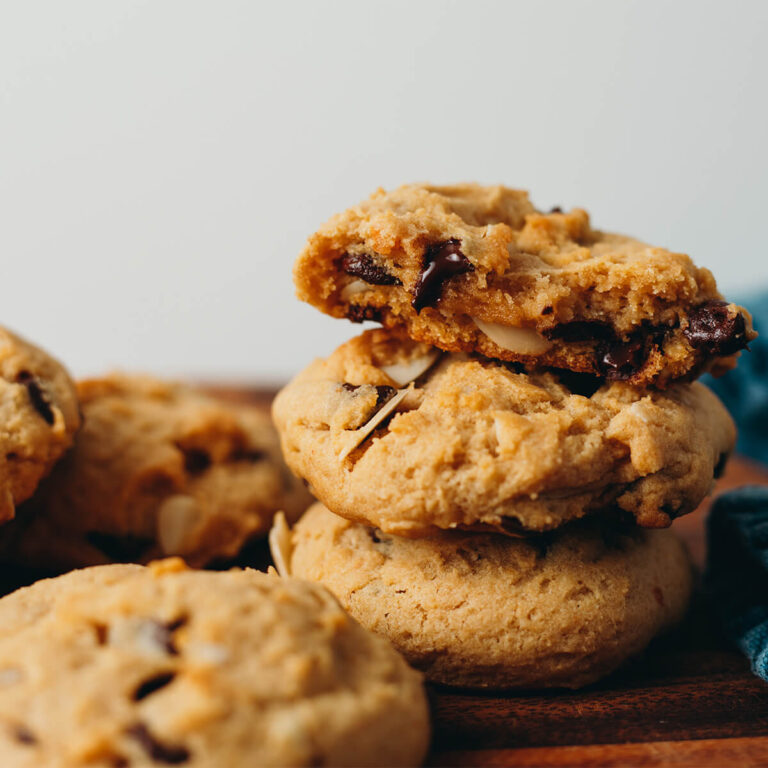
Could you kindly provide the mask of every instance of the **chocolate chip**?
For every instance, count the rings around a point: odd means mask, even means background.
[[[366,530],[373,543],[381,543],[382,541],[378,534],[378,529],[370,527]]]
[[[155,639],[158,645],[162,647],[169,655],[178,655],[179,651],[175,644],[173,633],[187,623],[187,618],[183,616],[169,622],[164,622],[154,621]]]
[[[714,300],[706,302],[693,310],[688,317],[689,322],[688,327],[683,330],[685,336],[693,347],[704,350],[707,354],[720,356],[733,354],[747,346],[745,319],[741,313],[730,310],[727,302]]]
[[[108,635],[108,626],[102,623],[94,622],[92,625],[97,644],[101,646],[105,645],[107,641]]]
[[[395,388],[385,385],[376,385],[377,396],[376,407],[378,408],[385,404],[396,392]],[[344,390],[351,392],[357,391],[360,387],[360,385],[353,385],[349,383],[343,383],[342,386]]]
[[[555,206],[550,209],[549,213],[552,214],[559,214],[564,212],[560,206]]]
[[[206,470],[211,465],[212,461],[210,456],[206,451],[198,449],[182,449],[184,457],[184,463],[186,471],[191,474],[199,474]]]
[[[174,672],[162,672],[142,682],[135,690],[132,696],[134,701],[139,701],[163,688],[172,682],[176,676]]]
[[[611,342],[606,342],[597,349],[601,371],[609,380],[624,380],[632,378],[643,367],[654,348],[662,347],[666,335],[670,329],[665,326],[645,326],[632,334],[627,340],[618,340]]]
[[[38,381],[29,371],[23,370],[17,375],[16,382],[26,387],[31,402],[34,408],[38,413],[49,425],[53,425],[55,419],[53,410],[44,393]]]
[[[248,448],[244,446],[239,446],[230,453],[229,458],[232,461],[237,461],[255,463],[264,460],[266,456],[265,452],[257,449]]]
[[[631,378],[637,371],[641,369],[646,358],[646,348],[645,339],[640,335],[634,335],[629,341],[613,343],[603,352],[600,362],[603,372],[609,379],[620,380]]]
[[[151,539],[139,536],[125,535],[118,535],[97,531],[90,531],[85,534],[85,539],[89,544],[102,552],[111,562],[140,562],[153,546],[155,542]]]
[[[402,285],[402,282],[395,276],[390,274],[382,267],[374,263],[373,259],[369,256],[364,254],[357,255],[349,254],[344,254],[341,258],[339,262],[340,269],[344,272],[359,278],[370,284],[379,285]]]
[[[153,761],[168,764],[182,764],[190,759],[190,751],[180,745],[171,745],[162,743],[155,737],[144,723],[139,722],[126,729],[127,735],[136,740]]]
[[[382,318],[382,309],[370,306],[352,305],[354,304],[348,306],[346,311],[348,319],[353,322],[360,323],[364,321],[368,321],[381,322]]]
[[[542,310],[542,315],[548,315],[553,313],[553,307],[551,306],[545,306]]]
[[[424,307],[434,305],[441,296],[444,282],[454,276],[474,271],[474,267],[460,249],[461,241],[455,238],[429,245],[424,253],[422,268],[413,291],[412,307],[419,313]]]
[[[37,738],[29,728],[23,725],[17,725],[14,729],[13,736],[20,743],[31,746],[37,744]]]

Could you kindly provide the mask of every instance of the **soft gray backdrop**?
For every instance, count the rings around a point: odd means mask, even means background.
[[[627,232],[692,255],[714,270],[723,288],[736,290],[768,282],[768,260],[764,253],[768,119],[768,2],[742,1],[566,0],[543,2],[416,0],[308,2],[21,0],[0,2],[0,256],[3,268],[0,320],[46,346],[82,375],[115,366],[211,377],[280,380],[357,331],[354,326],[325,318],[294,300],[289,269],[306,236],[332,213],[361,199],[379,185],[389,187],[410,180],[501,182],[530,190],[537,205],[587,206],[597,226]]]

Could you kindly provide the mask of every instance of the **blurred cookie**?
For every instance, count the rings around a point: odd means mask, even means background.
[[[538,212],[523,191],[467,184],[444,187],[414,184],[388,192],[379,189],[369,199],[332,218],[312,236],[297,262],[294,273],[299,297],[332,316],[375,321],[444,350],[472,352],[533,367],[549,366],[629,381],[640,386],[665,384],[680,377],[690,378],[709,368],[716,374],[734,366],[736,354],[755,336],[748,312],[724,301],[709,270],[696,267],[688,256],[651,246],[629,237],[593,230],[585,210]]]
[[[549,534],[525,540],[493,534],[445,532],[428,539],[406,539],[387,535],[376,529],[343,520],[317,503],[296,524],[283,556],[292,575],[321,583],[336,595],[344,607],[364,626],[388,638],[412,665],[424,671],[428,679],[446,685],[497,688],[581,687],[604,676],[644,648],[653,637],[682,618],[688,603],[692,584],[690,561],[682,544],[672,532],[606,525],[604,521],[581,521]]]
[[[196,566],[236,555],[245,542],[267,532],[276,510],[282,510],[293,520],[312,502],[308,492],[283,464],[276,434],[267,413],[258,409],[217,399],[188,387],[144,377],[117,375],[80,382],[78,389],[85,421],[74,447],[12,525],[0,533],[1,556],[27,565],[66,568],[120,561],[145,562],[161,555],[180,555]]]
[[[0,762],[4,766],[38,768],[42,766],[92,767],[182,765],[192,768],[216,766],[419,765],[428,743],[428,710],[420,678],[384,640],[363,629],[341,609],[335,599],[319,586],[249,570],[218,572],[185,570],[180,559],[158,562],[149,567],[124,565],[102,566],[40,582],[0,600]]]
[[[0,329],[0,444],[0,523],[14,518],[16,506],[30,497],[40,481],[72,444],[74,434],[81,424],[75,386],[65,368],[45,352],[5,329]]]
[[[427,536],[437,528],[493,528],[511,532],[547,530],[600,509],[632,515],[641,526],[660,527],[698,506],[734,445],[735,429],[727,411],[711,392],[700,384],[679,383],[663,391],[640,391],[623,382],[602,382],[589,376],[552,372],[522,373],[514,365],[461,354],[439,355],[438,350],[379,329],[362,334],[339,347],[328,359],[315,361],[278,395],[272,409],[288,466],[309,482],[316,497],[337,514],[398,535]]]

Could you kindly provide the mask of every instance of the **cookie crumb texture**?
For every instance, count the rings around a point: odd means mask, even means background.
[[[424,671],[429,680],[453,686],[507,688],[582,687],[602,677],[645,648],[652,638],[683,618],[692,589],[691,565],[683,545],[671,531],[651,531],[633,527],[619,528],[594,521],[581,521],[556,532],[529,539],[516,539],[496,534],[441,533],[429,539],[403,539],[339,518],[317,503],[299,522],[293,531],[292,575],[324,584],[363,625],[388,638],[412,665]]]
[[[589,373],[641,385],[665,386],[674,379],[691,378],[706,369],[717,375],[734,366],[736,354],[755,336],[747,311],[723,301],[709,270],[696,267],[688,256],[651,246],[631,238],[593,230],[585,210],[538,212],[523,191],[468,184],[444,187],[408,184],[388,193],[380,189],[363,203],[335,216],[313,235],[296,263],[294,272],[299,298],[334,316],[356,321],[371,320],[447,351],[477,352],[491,358]]]
[[[678,383],[664,391],[641,391],[623,382],[602,382],[587,375],[547,372],[526,374],[512,365],[461,354],[447,354],[436,360],[430,347],[378,330],[368,331],[339,347],[327,360],[315,361],[278,395],[272,408],[287,464],[309,482],[316,497],[338,514],[397,535],[424,536],[439,528],[490,528],[510,532],[547,530],[592,512],[630,513],[642,527],[665,527],[676,517],[693,510],[710,490],[716,468],[720,470],[735,441],[735,426],[717,397],[701,384]],[[415,364],[421,357],[436,361],[414,381],[396,409],[348,454],[350,436],[367,434],[363,428],[382,407],[382,392],[404,386],[401,371],[422,369]]]
[[[80,417],[75,386],[65,368],[45,352],[7,330],[0,328],[0,461],[2,467],[0,486],[0,524],[14,518],[17,505],[31,497],[39,483],[72,444],[73,437],[80,425]]]
[[[207,572],[185,570],[178,559],[149,568],[127,565],[102,566],[43,581],[0,600],[0,620],[4,629],[0,644],[0,765],[16,768],[115,768],[140,768],[173,765],[206,768],[221,766],[418,765],[425,755],[428,738],[428,712],[420,674],[410,669],[386,641],[367,631],[345,613],[329,593],[319,586],[251,571]]]
[[[277,436],[268,415],[256,408],[219,400],[184,386],[145,377],[118,375],[78,383],[85,423],[71,452],[58,466],[14,522],[0,531],[0,548],[3,558],[46,567],[68,568],[117,562],[145,562],[163,555],[181,555],[193,566],[236,555],[246,541],[267,532],[275,512],[282,509],[290,520],[295,519],[312,501],[304,486],[289,472],[281,457]]]

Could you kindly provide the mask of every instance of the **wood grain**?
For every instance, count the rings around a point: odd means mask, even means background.
[[[586,768],[612,768],[616,766],[633,766],[637,768],[651,768],[657,766],[674,766],[678,768],[700,768],[704,766],[732,766],[742,768],[766,766],[766,747],[764,738],[730,738],[687,741],[672,741],[625,744],[604,744],[584,746],[551,748],[525,748],[514,750],[502,750],[454,751],[433,756],[437,761],[433,765],[450,766],[481,765],[491,768],[511,766],[518,768],[564,768],[568,766],[582,766]]]

